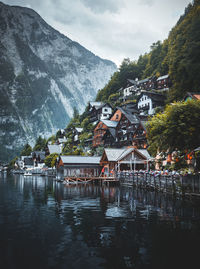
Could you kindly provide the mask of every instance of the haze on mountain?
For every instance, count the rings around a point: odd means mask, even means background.
[[[33,143],[39,135],[48,136],[60,129],[65,127],[73,114],[73,108],[76,107],[81,113],[89,101],[94,100],[98,89],[102,88],[116,70],[116,66],[113,62],[102,59],[92,53],[79,44],[71,40],[51,27],[32,9],[15,6],[9,6],[0,2],[0,108],[0,161],[8,160],[19,152],[26,142]]]

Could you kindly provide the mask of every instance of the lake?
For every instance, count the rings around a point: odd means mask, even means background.
[[[137,268],[197,268],[199,261],[200,217],[200,200],[186,200],[175,198],[169,195],[125,187],[111,187],[89,184],[65,185],[55,181],[51,178],[39,177],[35,176],[26,178],[22,175],[16,175],[12,176],[0,175],[0,268],[5,269],[28,269],[65,268],[72,269],[83,268],[92,269],[101,268],[106,269]]]

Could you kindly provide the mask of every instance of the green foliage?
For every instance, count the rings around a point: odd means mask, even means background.
[[[8,170],[14,169],[15,168],[15,164],[18,159],[17,155],[15,158],[11,160],[8,166]]]
[[[162,45],[161,41],[156,41],[158,42],[152,44],[150,53],[148,55],[148,61],[145,67],[145,69],[143,73],[143,77],[148,77],[154,75],[162,73],[161,70],[161,65],[163,60],[166,55],[167,51],[163,49],[163,43]],[[168,73],[168,70],[164,70],[167,71]],[[163,69],[162,71],[164,71]]]
[[[167,103],[174,101],[182,100],[182,99],[187,91],[200,92],[200,85],[199,81],[200,71],[200,0],[194,0],[193,4],[190,3],[185,10],[185,14],[180,18],[176,25],[171,31],[167,39],[162,42],[158,41],[152,44],[150,48],[150,52],[140,56],[137,62],[136,61],[132,61],[128,58],[123,61],[118,71],[114,73],[111,79],[105,87],[98,92],[96,100],[99,101],[108,101],[112,103],[112,99],[119,88],[126,86],[126,79],[141,79],[155,75],[159,76],[162,75],[169,74],[173,84],[173,88],[169,91],[168,96]]]
[[[40,136],[39,136],[36,141],[36,143],[33,149],[35,151],[45,151],[47,142],[45,138],[43,138]]]
[[[75,146],[71,145],[71,146],[68,144],[67,143],[64,149],[62,154],[65,155],[79,155],[83,156],[86,154],[82,151],[84,150],[79,146]]]
[[[140,78],[141,76],[139,65],[134,61],[130,61],[129,57],[123,60],[123,61],[119,68],[119,71],[115,72],[108,83],[103,89],[98,92],[96,99],[96,101],[102,101],[107,102],[110,95],[115,94],[116,94],[119,89],[126,86],[127,80],[128,79],[133,78],[131,79]]]
[[[32,151],[32,147],[27,143],[24,147],[20,154],[20,156],[29,156],[30,155]]]
[[[50,140],[52,143],[55,143],[57,138],[56,139],[56,135],[53,135],[47,139],[47,144]]]
[[[79,119],[79,113],[76,107],[74,107],[73,110],[73,118],[75,119]]]
[[[149,120],[147,127],[147,134],[148,142],[150,146],[149,149],[154,156],[157,151],[162,152],[168,152],[179,151],[183,152],[188,150],[190,151],[196,149],[200,144],[200,123],[199,119],[200,111],[200,102],[192,100],[185,102],[177,102],[167,106],[164,112],[156,114],[153,118]]]
[[[199,0],[197,0],[186,8],[185,13],[178,22],[176,26],[171,31],[168,38],[168,45],[169,47],[167,56],[167,60],[169,64],[169,71],[173,84],[173,90],[169,94],[168,101],[176,100],[180,100],[184,96],[187,91],[200,91],[199,74],[200,76],[200,4]]]
[[[53,153],[51,154],[46,157],[44,161],[46,166],[50,167],[54,167],[56,163],[56,158],[57,160],[58,154],[57,153]]]

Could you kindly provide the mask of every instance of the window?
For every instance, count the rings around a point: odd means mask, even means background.
[[[117,113],[116,118],[117,119],[119,119],[119,115]]]

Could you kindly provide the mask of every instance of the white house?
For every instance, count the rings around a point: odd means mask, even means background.
[[[164,104],[164,96],[160,94],[153,92],[145,92],[141,93],[138,99],[137,106],[138,110],[143,113],[144,113],[146,110],[147,114],[152,115],[155,113],[155,108],[158,107],[163,106]]]
[[[102,112],[101,110],[100,120],[104,120],[109,119],[112,114],[112,107],[111,109],[110,105],[104,104],[106,105],[102,106]]]

